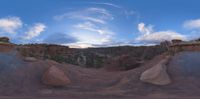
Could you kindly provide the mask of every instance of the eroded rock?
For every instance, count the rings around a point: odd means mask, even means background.
[[[44,74],[42,80],[43,83],[47,85],[54,86],[63,86],[68,85],[71,81],[70,80],[64,72],[65,71],[63,71],[55,66],[51,66]]]
[[[170,57],[167,57],[161,61],[156,65],[149,69],[143,72],[140,78],[141,81],[149,83],[156,85],[167,85],[171,83],[171,80],[166,70],[166,63],[168,62],[169,58]]]

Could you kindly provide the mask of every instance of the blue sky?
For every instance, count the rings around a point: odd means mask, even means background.
[[[35,43],[51,43],[56,44],[67,45],[73,47],[78,47],[82,48],[89,47],[111,46],[128,45],[143,45],[156,44],[160,42],[165,40],[178,39],[188,40],[195,39],[200,37],[200,12],[199,14],[200,5],[199,7],[200,1],[198,0],[0,0],[0,36],[6,36],[10,37],[11,41],[18,44]]]

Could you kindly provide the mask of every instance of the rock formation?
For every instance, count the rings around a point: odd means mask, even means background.
[[[9,43],[9,38],[5,37],[0,37],[0,42],[3,43]]]
[[[67,75],[60,69],[55,66],[51,66],[44,74],[42,80],[43,83],[47,85],[54,86],[63,86],[67,85],[71,82]]]
[[[140,78],[141,81],[157,85],[167,85],[171,83],[171,80],[166,70],[166,63],[168,62],[169,58],[169,56],[167,57],[161,61],[156,65],[149,69],[143,72]]]

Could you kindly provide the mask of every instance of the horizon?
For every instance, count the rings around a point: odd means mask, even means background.
[[[0,0],[0,36],[5,36],[10,38],[12,42],[16,44],[43,43],[50,44],[65,45],[71,47],[81,48],[98,47],[102,47],[121,46],[126,45],[130,46],[158,44],[163,41],[170,41],[173,39],[181,39],[186,41],[200,38],[200,14],[198,13],[199,5],[200,1],[196,0],[185,1],[179,0],[170,0],[166,1],[156,0],[149,1],[141,0],[126,0],[122,1],[116,0],[100,0],[102,1],[94,0],[62,0],[56,1],[42,0]]]

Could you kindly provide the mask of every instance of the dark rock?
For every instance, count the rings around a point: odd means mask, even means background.
[[[0,42],[7,43],[9,43],[9,38],[7,37],[0,37]]]

